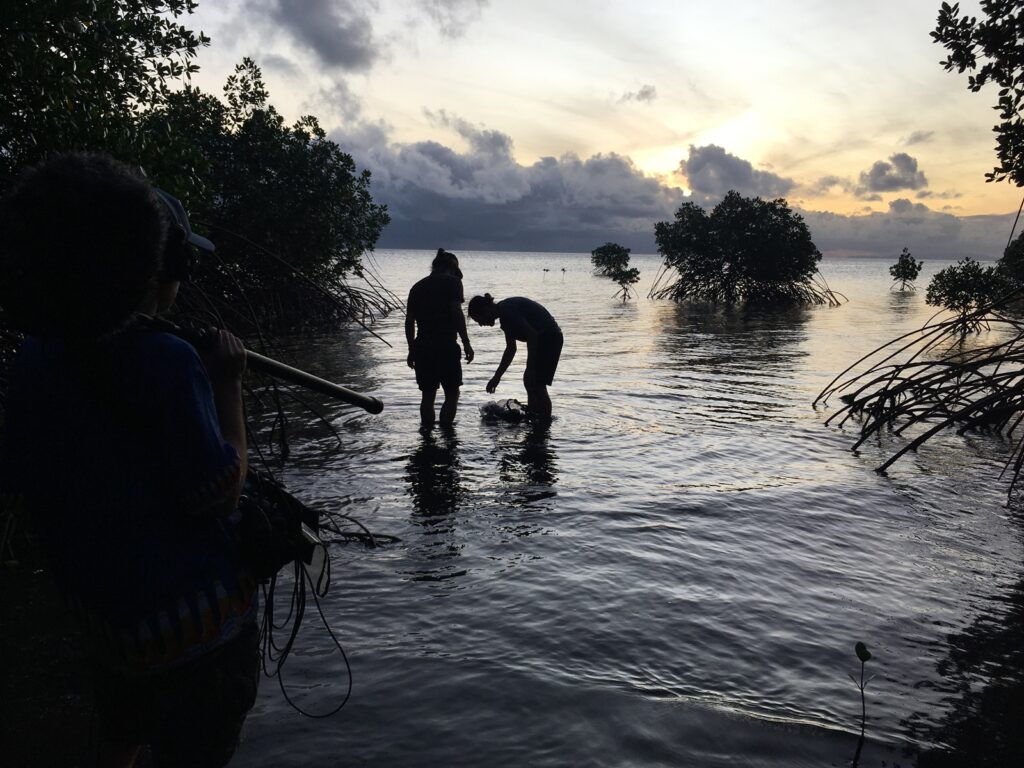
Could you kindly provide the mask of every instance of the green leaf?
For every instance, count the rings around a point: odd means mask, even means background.
[[[855,651],[858,658],[862,663],[868,662],[872,657],[872,655],[863,642],[857,642],[855,645]]]

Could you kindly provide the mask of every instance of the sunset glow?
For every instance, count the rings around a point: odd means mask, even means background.
[[[251,55],[263,69],[273,103],[289,119],[312,112],[360,165],[373,171],[376,187],[397,220],[416,218],[392,187],[420,187],[451,199],[474,195],[486,200],[515,197],[489,188],[500,177],[523,176],[545,158],[563,159],[620,158],[633,183],[656,182],[670,195],[708,201],[733,187],[746,194],[782,195],[801,211],[890,215],[893,201],[908,200],[920,216],[1009,216],[1020,203],[1018,190],[1009,184],[986,184],[984,174],[994,166],[994,93],[969,94],[964,76],[942,70],[944,51],[929,38],[939,6],[934,0],[824,4],[798,0],[704,4],[591,2],[562,6],[531,0],[434,0],[416,5],[384,0],[375,7],[348,1],[238,0],[201,4],[192,22],[213,38],[200,57],[199,87],[216,92],[241,56]],[[477,170],[465,180],[431,156],[441,147]],[[893,245],[866,242],[865,251]],[[704,175],[692,177],[695,158]],[[388,244],[400,225],[383,235]]]

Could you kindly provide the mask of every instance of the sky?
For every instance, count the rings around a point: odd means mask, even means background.
[[[567,251],[586,252],[610,239],[641,253],[654,253],[653,223],[668,220],[684,201],[711,207],[730,189],[767,198],[784,197],[807,221],[817,246],[827,255],[896,256],[905,245],[917,258],[999,258],[1021,201],[1021,190],[1007,183],[986,183],[983,175],[994,167],[995,91],[968,92],[965,75],[943,71],[944,49],[930,39],[941,0],[736,0],[732,2],[647,0],[580,0],[566,4],[547,0],[203,0],[186,24],[213,39],[200,53],[196,86],[216,94],[242,56],[251,56],[263,70],[272,103],[289,120],[314,113],[333,139],[372,175],[371,191],[393,217],[377,247]],[[965,12],[977,14],[977,1],[960,3]]]

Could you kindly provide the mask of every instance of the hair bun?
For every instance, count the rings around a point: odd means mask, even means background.
[[[493,301],[493,297],[489,293],[485,293],[484,298],[489,301]]]

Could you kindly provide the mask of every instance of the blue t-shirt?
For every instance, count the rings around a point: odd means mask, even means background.
[[[193,346],[169,334],[130,329],[89,357],[70,350],[62,342],[28,338],[12,367],[5,430],[5,485],[26,497],[59,587],[83,621],[104,661],[130,671],[149,671],[193,658],[234,637],[255,611],[255,586],[242,567],[231,501],[238,482],[239,456],[221,435],[208,376]]]

